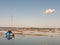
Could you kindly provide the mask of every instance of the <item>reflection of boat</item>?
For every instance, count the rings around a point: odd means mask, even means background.
[[[11,35],[10,36],[6,36],[7,39],[9,40],[15,37]]]
[[[6,38],[9,40],[13,38],[14,38],[14,33],[13,33],[10,31],[9,30],[6,34]]]

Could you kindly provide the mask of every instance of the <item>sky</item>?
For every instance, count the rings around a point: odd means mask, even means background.
[[[10,27],[12,25],[14,27],[33,27],[46,28],[60,28],[60,0],[0,0],[0,27]],[[11,18],[11,17],[13,17],[12,21]]]

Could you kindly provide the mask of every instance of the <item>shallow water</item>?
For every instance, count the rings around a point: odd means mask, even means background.
[[[60,35],[52,37],[48,36],[36,36],[24,35],[18,35],[16,34],[14,38],[10,40],[9,40],[6,38],[4,37],[6,36],[2,37],[4,36],[0,37],[0,45],[60,45]]]

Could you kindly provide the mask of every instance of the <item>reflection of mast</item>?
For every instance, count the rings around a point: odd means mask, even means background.
[[[13,16],[11,16],[11,27],[13,27]]]

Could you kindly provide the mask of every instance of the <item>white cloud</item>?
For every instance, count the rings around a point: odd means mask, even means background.
[[[43,12],[45,14],[51,14],[55,12],[55,9],[48,9]]]

